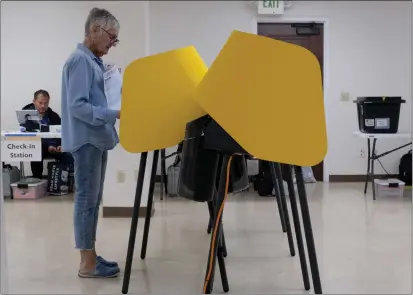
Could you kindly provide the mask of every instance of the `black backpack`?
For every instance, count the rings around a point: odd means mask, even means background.
[[[48,183],[47,192],[52,195],[64,195],[68,193],[71,189],[73,178],[70,176],[73,172],[73,165],[60,162],[56,161],[57,162],[48,162]]]
[[[399,168],[399,179],[404,182],[407,186],[411,186],[412,184],[412,151],[411,149],[408,153],[402,156],[400,161]]]
[[[263,197],[268,196],[273,196],[272,193],[274,187],[272,178],[271,173],[270,166],[269,162],[265,161],[259,160],[259,172],[258,174],[254,176],[253,182],[254,190],[258,192],[259,195]]]

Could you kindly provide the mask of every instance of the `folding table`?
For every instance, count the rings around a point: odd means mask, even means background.
[[[367,139],[367,149],[368,153],[367,160],[367,170],[365,183],[364,194],[368,193],[367,192],[368,182],[370,181],[372,185],[372,190],[373,200],[376,200],[374,179],[375,179],[374,169],[375,165],[375,161],[396,151],[406,147],[412,144],[412,142],[408,143],[386,152],[376,155],[376,146],[378,139],[383,139],[387,140],[396,139],[411,139],[411,133],[380,133],[374,134],[364,133],[357,131],[353,134],[363,139]]]

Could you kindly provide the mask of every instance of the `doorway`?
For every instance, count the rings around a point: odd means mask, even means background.
[[[324,75],[323,71],[324,61],[324,24],[320,23],[258,23],[257,30],[258,35],[260,35],[272,38],[289,43],[301,46],[312,52],[317,58],[320,64],[322,76]],[[315,179],[318,181],[323,181],[324,166],[324,162],[322,162],[317,165],[312,167]]]

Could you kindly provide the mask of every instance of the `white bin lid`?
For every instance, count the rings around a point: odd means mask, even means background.
[[[18,187],[19,183],[21,185],[26,185],[29,187],[36,187],[43,184],[47,182],[47,180],[43,179],[31,178],[27,178],[11,184],[12,187]]]
[[[398,179],[394,179],[394,178],[392,179],[376,179],[374,180],[375,184],[382,186],[386,186],[388,187],[390,183],[398,183],[399,186],[404,186],[405,184],[404,182]]]

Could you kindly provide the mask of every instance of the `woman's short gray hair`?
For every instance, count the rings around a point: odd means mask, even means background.
[[[104,29],[108,29],[112,28],[119,29],[120,27],[119,23],[115,16],[105,9],[95,8],[93,8],[90,12],[87,18],[85,25],[85,36],[89,35],[90,32],[93,26],[97,25],[103,28]]]

